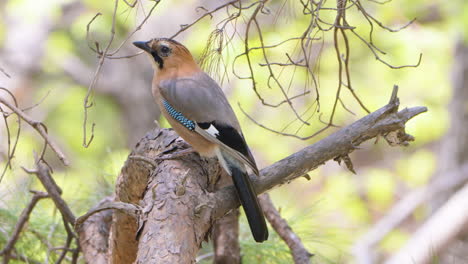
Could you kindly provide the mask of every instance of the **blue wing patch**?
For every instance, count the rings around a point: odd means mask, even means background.
[[[165,108],[165,109],[171,117],[172,117],[188,129],[192,131],[195,129],[195,122],[192,121],[188,119],[181,113],[176,110],[165,100],[163,100],[163,104]]]

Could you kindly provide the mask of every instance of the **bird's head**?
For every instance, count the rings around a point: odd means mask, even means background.
[[[150,57],[153,63],[152,64],[156,71],[166,70],[173,68],[190,68],[199,69],[193,58],[189,50],[185,46],[178,42],[174,40],[165,38],[157,38],[147,41],[142,41],[132,42],[135,46],[145,51]]]

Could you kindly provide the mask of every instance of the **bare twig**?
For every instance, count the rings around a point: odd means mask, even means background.
[[[79,229],[82,224],[91,216],[102,211],[111,209],[118,210],[134,217],[138,217],[140,214],[141,208],[135,205],[129,203],[119,202],[106,202],[106,203],[90,210],[86,214],[81,216],[77,218],[75,224],[74,222],[75,228],[75,229]]]
[[[101,13],[97,13],[90,21],[87,25],[86,34],[89,48],[97,53],[98,57],[100,58],[95,71],[91,82],[88,87],[88,89],[83,101],[84,116],[83,121],[83,139],[82,146],[88,148],[94,138],[94,129],[96,124],[92,123],[89,140],[87,135],[88,113],[88,109],[92,107],[94,104],[89,102],[93,89],[97,85],[100,74],[101,71],[106,58],[117,59],[133,57],[142,53],[142,52],[132,55],[114,57],[120,50],[136,32],[140,30],[144,24],[148,21],[154,10],[160,2],[159,0],[155,1],[149,12],[145,16],[141,22],[130,32],[114,51],[109,51],[112,45],[116,34],[115,28],[117,15],[118,4],[119,0],[115,0],[112,18],[112,24],[109,39],[103,51],[101,51],[99,47],[100,45],[98,41],[93,41],[96,47],[94,49],[90,44],[90,29],[91,25],[97,17],[101,15]],[[138,1],[136,0],[131,4],[125,0],[124,3],[131,8],[135,7]]]
[[[10,259],[12,259],[24,262],[30,264],[42,264],[42,263],[36,260],[30,258],[24,255],[20,254],[16,253],[11,253],[10,255]]]
[[[283,219],[278,211],[275,207],[268,194],[264,194],[259,196],[259,200],[262,206],[262,208],[268,221],[278,234],[284,241],[288,246],[291,251],[295,264],[306,264],[310,263],[310,259],[313,255],[305,248],[300,238],[293,231],[285,219]]]
[[[72,241],[76,236],[71,229],[70,230],[69,223],[64,219],[66,218],[62,215],[63,224],[65,228],[67,235],[67,239],[66,237],[65,245],[61,248],[63,249],[59,257],[55,263],[56,264],[60,264],[64,259],[66,255],[69,251],[73,251],[74,250],[70,249],[70,245]]]
[[[0,72],[2,72],[6,77],[11,78],[11,77],[1,66],[0,68]]]
[[[50,171],[46,164],[40,159],[36,158],[36,168],[32,170],[27,169],[23,167],[26,172],[30,174],[35,174],[41,182],[44,187],[49,195],[52,199],[66,221],[71,224],[74,224],[75,220],[75,216],[71,211],[66,202],[62,199],[61,194],[62,192],[50,174]]]
[[[208,16],[212,17],[212,15],[223,8],[234,4],[238,2],[240,2],[240,0],[233,0],[226,3],[222,4],[211,11],[205,13],[201,16],[191,23],[186,25],[181,25],[181,29],[171,36],[170,38],[174,38],[178,36],[181,33],[187,30],[197,23],[205,17]]]
[[[11,236],[8,240],[4,248],[0,251],[0,255],[3,256],[3,263],[8,263],[10,258],[11,258],[11,254],[15,244],[18,239],[21,232],[24,226],[27,222],[29,218],[32,211],[39,200],[45,198],[49,197],[47,193],[34,191],[31,200],[19,217]]]
[[[11,140],[11,134],[9,124],[7,119],[11,114],[12,113],[7,113],[0,105],[0,112],[2,115],[5,125],[7,140],[7,160],[4,168],[1,174],[0,175],[0,182],[1,182],[8,169],[8,168],[12,169],[12,160],[14,156],[18,143],[21,130],[21,119],[17,114],[17,122],[18,122],[15,139],[13,143]],[[0,91],[5,91],[12,99],[15,105],[15,107],[19,107],[18,106],[16,99],[12,93],[8,90],[2,87],[0,87]]]
[[[0,103],[4,104],[7,107],[16,114],[23,120],[36,130],[42,137],[47,145],[54,151],[57,156],[62,162],[66,166],[70,165],[68,160],[63,153],[59,148],[55,142],[51,139],[47,132],[47,130],[46,126],[42,123],[34,120],[25,113],[20,109],[4,99],[4,98],[0,97]]]

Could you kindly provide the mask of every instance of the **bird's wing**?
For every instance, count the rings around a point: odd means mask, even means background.
[[[201,72],[190,78],[181,78],[163,81],[158,84],[163,98],[175,111],[179,112],[186,118],[196,123],[194,130],[208,140],[221,146],[234,157],[248,165],[258,175],[258,170],[256,166],[255,161],[243,137],[239,123],[231,107],[219,85],[205,73]]]

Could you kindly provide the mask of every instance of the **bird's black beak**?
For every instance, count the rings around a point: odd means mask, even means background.
[[[148,42],[141,41],[137,41],[132,43],[134,44],[134,45],[139,48],[149,53],[151,53],[151,49],[149,45],[148,46]]]

